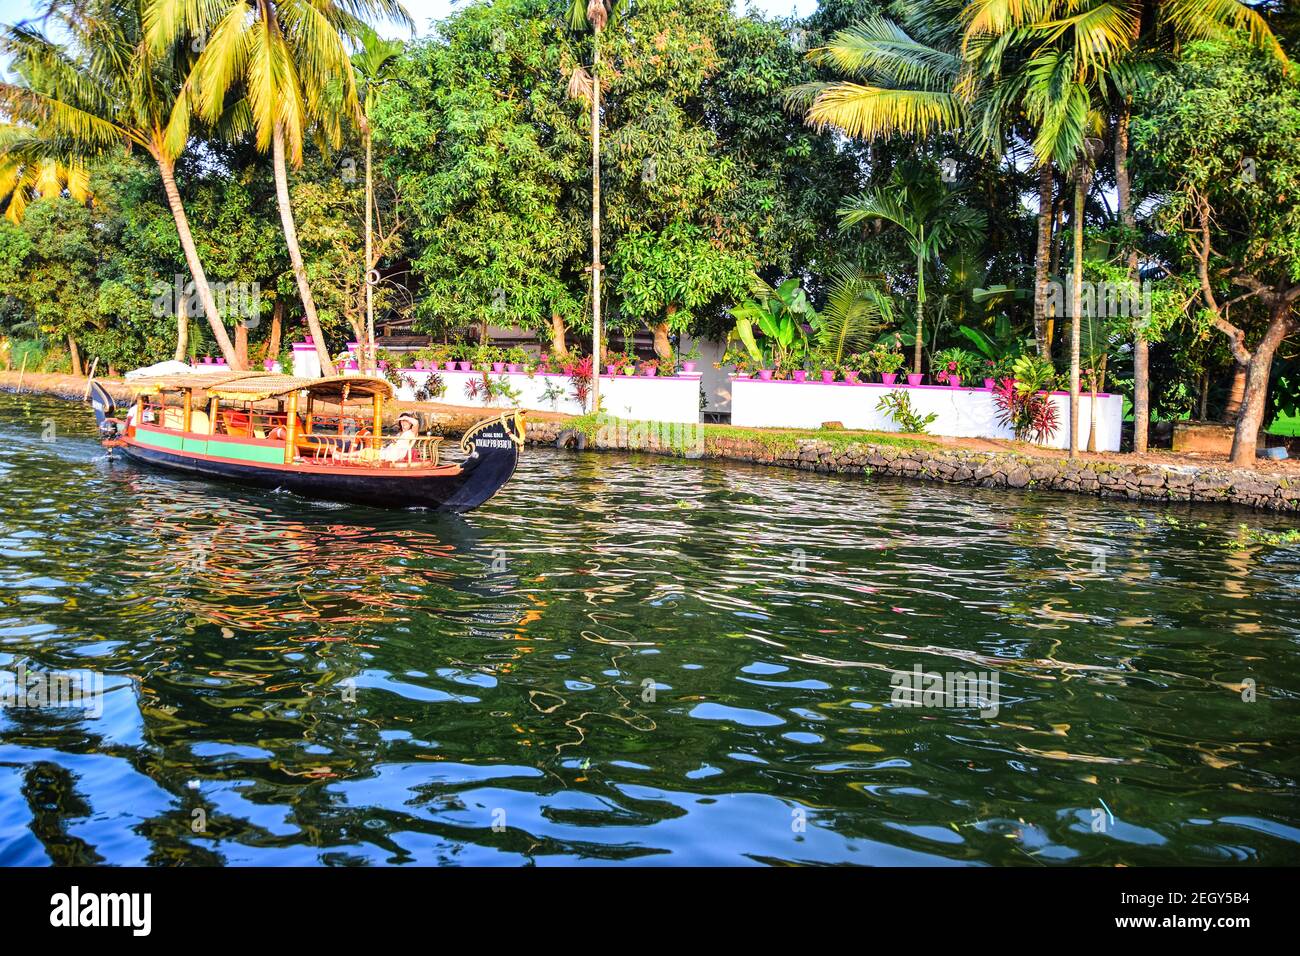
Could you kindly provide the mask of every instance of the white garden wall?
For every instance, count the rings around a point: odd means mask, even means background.
[[[934,413],[939,417],[926,429],[931,435],[1011,439],[1011,430],[998,424],[992,390],[962,387],[832,383],[732,379],[732,425],[755,427],[819,428],[825,421],[841,422],[845,428],[878,431],[899,431],[889,414],[875,408],[883,395],[896,388],[909,394],[914,411],[921,415]],[[1098,413],[1097,450],[1118,451],[1122,421],[1122,395],[1099,394],[1097,401]],[[1059,428],[1047,447],[1068,448],[1069,393],[1055,392],[1050,396],[1058,411]],[[1085,392],[1080,401],[1079,447],[1085,447],[1088,436],[1091,401]]]
[[[700,420],[700,374],[665,376],[600,376],[602,407],[607,414],[620,418],[673,423],[694,423]],[[569,376],[561,373],[534,373],[506,373],[488,373],[493,381],[504,379],[521,394],[517,401],[498,401],[487,407],[516,407],[580,415],[584,412],[573,395],[573,382]],[[446,389],[444,395],[431,400],[454,405],[482,405],[481,398],[470,398],[466,393],[467,384],[473,379],[481,380],[484,373],[438,370]],[[404,383],[398,390],[398,399],[414,402],[417,389],[427,381],[430,372],[416,369],[401,369],[399,375]],[[548,386],[562,395],[554,400],[546,396]]]
[[[313,344],[301,342],[297,342],[292,345],[293,366],[291,371],[294,376],[306,378],[315,378],[321,376],[321,365]]]

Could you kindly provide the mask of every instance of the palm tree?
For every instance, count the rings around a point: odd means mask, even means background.
[[[216,342],[231,368],[241,368],[202,266],[175,180],[175,165],[187,142],[168,137],[169,117],[188,117],[188,103],[183,91],[194,57],[187,45],[167,44],[152,52],[144,43],[141,0],[48,0],[46,14],[70,40],[67,52],[42,32],[25,23],[0,29],[0,52],[9,57],[19,82],[0,84],[0,98],[11,117],[32,130],[20,146],[29,153],[86,158],[121,148],[140,148],[155,160],[191,276]],[[178,304],[178,323],[185,322],[184,307]]]
[[[1169,0],[1156,4],[1135,0],[1042,0],[1016,3],[1005,0],[971,0],[962,13],[966,23],[962,49],[968,53],[973,47],[999,49],[1019,42],[1037,45],[1065,43],[1075,65],[1075,78],[1085,83],[1096,83],[1115,112],[1113,137],[1119,220],[1129,231],[1135,228],[1128,163],[1128,133],[1133,89],[1156,58],[1183,42],[1233,33],[1245,34],[1251,42],[1285,62],[1287,57],[1260,12],[1237,0]],[[1149,381],[1148,342],[1139,326],[1134,334],[1134,451],[1146,452],[1149,417]],[[1128,255],[1129,279],[1136,279],[1138,258],[1135,247]]]
[[[374,324],[374,313],[372,272],[379,265],[374,252],[373,228],[374,194],[372,178],[372,136],[371,119],[380,88],[391,78],[392,69],[404,48],[402,41],[381,39],[373,30],[367,29],[361,33],[361,48],[353,57],[353,64],[362,93],[363,111],[363,134],[365,145],[365,277],[366,340],[363,350],[363,367],[374,368],[377,358]]]
[[[258,150],[271,150],[278,208],[297,288],[323,373],[330,376],[335,372],[320,324],[298,238],[288,188],[287,161],[301,167],[305,137],[312,131],[331,146],[340,143],[345,122],[364,123],[347,42],[358,42],[368,19],[390,19],[412,27],[412,20],[397,0],[152,0],[146,15],[147,36],[152,49],[165,49],[184,36],[202,40],[202,51],[195,65],[193,91],[197,114],[210,121],[223,114],[232,91],[241,86]],[[177,135],[183,135],[185,115],[176,114]]]
[[[869,221],[878,220],[894,224],[902,230],[909,249],[916,261],[916,334],[914,349],[913,371],[919,374],[921,370],[925,292],[925,268],[927,261],[937,260],[943,250],[954,243],[972,241],[986,226],[985,214],[961,204],[961,190],[950,190],[931,169],[915,163],[905,163],[896,168],[887,187],[867,192],[850,199],[839,211],[842,228],[849,228]]]
[[[904,134],[920,138],[936,134],[952,134],[978,155],[1002,155],[1009,130],[1024,119],[1020,99],[1024,91],[1014,72],[1003,69],[1004,46],[986,43],[963,50],[961,3],[950,0],[925,4],[903,1],[891,5],[899,20],[875,15],[833,36],[826,46],[810,52],[809,59],[847,74],[852,79],[804,84],[787,92],[786,101],[805,110],[806,122],[877,140]],[[1038,239],[1035,256],[1034,328],[1041,355],[1049,351],[1046,292],[1052,247],[1054,170],[1051,160],[1039,163]]]

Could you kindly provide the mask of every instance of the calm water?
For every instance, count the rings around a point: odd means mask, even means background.
[[[1049,494],[1010,494],[654,459],[529,451],[516,479],[487,507],[465,518],[331,506],[186,480],[107,461],[84,411],[58,402],[0,395],[0,633],[0,668],[102,673],[102,713],[31,707],[0,711],[0,863],[221,864],[652,863],[1064,864],[1293,863],[1300,861],[1300,599],[1300,548],[1226,549],[1240,522],[1281,531],[1288,519],[1209,509],[1143,507]],[[893,702],[891,672],[996,674],[997,712]],[[1241,699],[1245,680],[1256,681],[1257,700]]]

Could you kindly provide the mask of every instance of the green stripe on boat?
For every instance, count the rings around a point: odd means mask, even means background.
[[[141,445],[184,453],[200,454],[240,461],[281,464],[284,460],[284,452],[282,447],[254,444],[247,444],[235,441],[212,441],[188,439],[173,433],[137,430],[135,438]]]

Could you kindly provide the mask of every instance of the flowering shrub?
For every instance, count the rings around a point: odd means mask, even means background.
[[[950,376],[955,376],[965,381],[973,380],[979,359],[975,354],[960,348],[950,348],[934,353],[931,357],[931,369],[935,382],[948,385]]]

